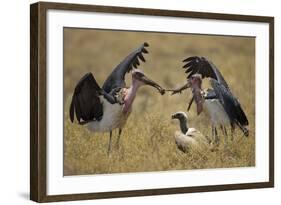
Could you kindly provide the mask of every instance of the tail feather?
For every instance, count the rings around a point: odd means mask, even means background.
[[[249,135],[249,131],[246,127],[242,125],[238,122],[235,123],[238,125],[238,126],[242,131],[244,135],[244,136],[248,137]]]

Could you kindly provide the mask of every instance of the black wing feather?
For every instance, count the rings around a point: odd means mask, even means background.
[[[100,97],[101,93],[101,89],[97,83],[94,77],[91,73],[87,73],[87,74],[83,76],[81,80],[78,83],[75,88],[70,107],[70,119],[72,123],[74,120],[74,113],[76,114],[76,118],[80,124],[83,120],[85,122],[95,120],[99,120],[102,118],[103,114],[103,107],[99,97]]]
[[[188,67],[192,66],[193,64],[192,60],[191,62],[189,62],[182,67],[185,69]]]
[[[195,56],[192,56],[190,57],[189,57],[183,60],[183,62],[186,62],[195,60],[195,59],[199,57]]]
[[[238,100],[230,93],[228,89],[227,89],[221,84],[216,80],[212,79],[211,80],[211,84],[220,102],[224,108],[229,117],[232,125],[235,122],[239,122],[242,126],[246,126],[249,124],[246,116]]]
[[[142,54],[141,52],[139,55],[140,60],[144,62],[146,61],[143,55]]]
[[[149,47],[148,43],[143,43],[143,44],[127,56],[112,72],[105,81],[102,87],[102,88],[106,93],[110,93],[114,88],[123,87],[125,87],[125,74],[130,72],[133,68],[137,68],[140,64],[139,59],[144,62],[145,62],[145,60],[143,56],[143,53],[148,53],[148,52],[145,47]]]
[[[202,78],[212,78],[216,80],[221,84],[227,89],[230,91],[229,87],[222,75],[218,69],[211,61],[204,57],[192,56],[182,61],[185,62],[185,63],[183,67],[184,68],[186,69],[186,73],[188,74],[187,78],[190,78],[192,75],[197,73],[202,75]]]

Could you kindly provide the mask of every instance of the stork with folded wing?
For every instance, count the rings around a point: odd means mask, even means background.
[[[137,90],[144,85],[149,85],[156,88],[162,95],[166,92],[157,83],[147,77],[141,70],[137,69],[138,65],[140,65],[140,60],[145,62],[145,58],[143,57],[143,53],[148,53],[147,49],[148,45],[147,43],[143,43],[142,45],[131,53],[113,70],[104,83],[102,87],[99,86],[92,73],[87,73],[77,84],[75,88],[70,107],[70,118],[71,122],[74,122],[74,114],[79,124],[84,125],[86,124],[89,130],[95,132],[110,132],[107,152],[109,155],[111,148],[112,131],[118,128],[119,132],[117,142],[118,147],[122,130],[132,109],[132,105],[136,96]],[[132,75],[132,83],[130,87],[126,87],[125,76],[130,71]]]
[[[193,95],[192,99],[189,103],[188,110],[189,110],[193,101],[195,101],[197,108],[197,112],[198,116],[204,108],[205,109],[210,118],[212,129],[212,134],[214,140],[217,144],[219,140],[217,131],[217,127],[221,127],[221,128],[226,138],[227,136],[227,131],[225,126],[230,124],[231,128],[231,140],[233,137],[233,132],[236,126],[237,126],[241,129],[245,136],[249,136],[249,130],[245,127],[249,124],[247,118],[238,100],[232,93],[227,83],[218,69],[214,64],[205,57],[200,57],[194,56],[183,60],[184,64],[183,68],[187,70],[185,72],[187,75],[187,83],[178,89],[170,90],[174,92],[172,94],[180,93],[183,89],[191,88]],[[202,90],[202,79],[210,77],[210,83],[213,89]]]

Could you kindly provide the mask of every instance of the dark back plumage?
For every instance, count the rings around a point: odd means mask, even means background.
[[[99,120],[98,121],[102,118],[103,114],[103,107],[99,97],[101,95],[101,91],[102,91],[91,72],[83,76],[76,86],[75,89],[72,99],[70,107],[70,118],[72,123],[74,120],[74,112],[79,123],[84,122],[95,120]]]
[[[235,123],[238,123],[243,126],[247,126],[249,124],[248,121],[248,120],[237,98],[236,98],[230,93],[228,89],[227,89],[221,84],[216,80],[212,79],[211,80],[211,84],[215,92],[217,97],[224,108],[224,109],[229,117],[230,120],[232,125]]]
[[[143,44],[127,56],[112,72],[105,81],[102,87],[102,88],[105,92],[110,93],[113,89],[117,88],[124,87],[126,86],[125,81],[125,74],[129,72],[134,68],[137,68],[140,64],[140,60],[144,62],[145,62],[145,58],[144,58],[143,54],[148,52],[146,48],[147,47],[149,46],[148,43],[143,43]]]

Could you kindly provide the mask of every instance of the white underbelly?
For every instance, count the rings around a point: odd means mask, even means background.
[[[131,110],[125,113],[122,110],[123,105],[117,104],[119,103],[112,104],[107,101],[108,100],[103,100],[103,116],[101,120],[99,121],[94,121],[87,124],[89,130],[95,132],[106,132],[111,131],[117,128],[122,128],[126,123],[127,119],[131,112]]]
[[[230,122],[229,118],[223,107],[220,103],[218,99],[211,99],[209,100],[205,100],[204,105],[204,109],[207,113],[211,119],[213,125],[214,124],[215,126],[220,125],[228,125]]]

